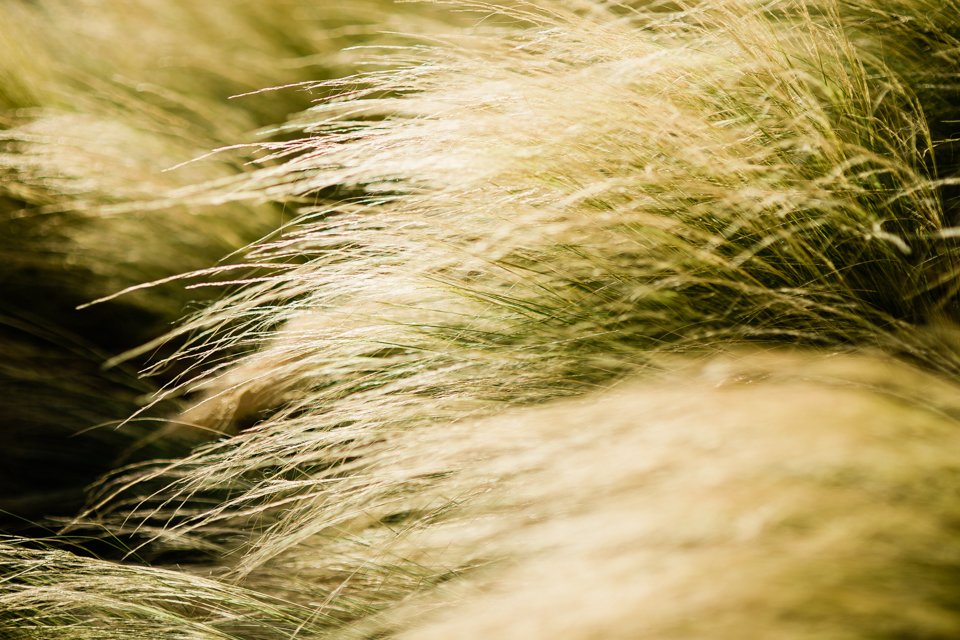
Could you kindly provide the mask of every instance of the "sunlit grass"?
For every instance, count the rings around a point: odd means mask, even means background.
[[[94,310],[128,302],[168,322],[192,296],[207,296],[201,310],[167,333],[149,332],[112,363],[149,356],[165,384],[141,411],[153,416],[169,398],[188,405],[161,433],[222,434],[183,457],[122,465],[90,490],[89,507],[61,535],[102,537],[126,548],[122,564],[9,545],[6,624],[26,637],[453,637],[954,637],[957,632],[953,471],[958,277],[954,150],[960,9],[956,1],[791,0],[436,2],[419,5],[358,4],[355,13],[314,3],[143,2],[120,13],[98,3],[58,41],[9,36],[4,142],[11,226],[29,212],[31,223],[25,257],[76,294],[66,275],[78,268]],[[12,3],[9,22],[42,32],[75,14],[67,3],[41,2],[37,8]],[[41,253],[49,247],[72,258],[68,266]],[[373,42],[378,46],[337,54],[344,44]],[[231,100],[228,95],[296,84]],[[400,26],[420,33],[373,35]]]

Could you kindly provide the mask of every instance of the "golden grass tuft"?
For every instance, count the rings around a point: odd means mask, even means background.
[[[3,8],[24,31],[63,37],[0,39],[11,53],[2,133],[6,222],[27,249],[13,265],[35,264],[55,300],[101,301],[58,321],[75,334],[97,337],[78,317],[128,305],[156,323],[169,322],[198,291],[200,309],[167,333],[150,328],[98,345],[111,362],[148,367],[161,390],[113,420],[169,418],[134,446],[200,443],[188,451],[127,456],[89,490],[86,509],[47,540],[14,537],[3,545],[0,629],[22,638],[445,638],[449,637],[690,638],[953,638],[960,634],[956,475],[958,267],[956,190],[960,5],[955,0],[445,1],[396,5],[372,0],[341,8],[302,2],[138,2],[126,12],[96,1],[77,7],[46,0]],[[229,101],[227,95],[281,87]]]

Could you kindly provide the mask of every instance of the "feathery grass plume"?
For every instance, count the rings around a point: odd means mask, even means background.
[[[3,94],[2,169],[4,173],[5,252],[11,262],[24,261],[23,269],[46,268],[41,284],[59,283],[81,303],[130,287],[214,265],[226,255],[273,230],[285,215],[275,207],[185,208],[173,191],[200,182],[239,173],[248,158],[239,153],[166,171],[219,146],[252,140],[257,129],[281,126],[286,117],[309,103],[304,91],[290,90],[229,99],[279,81],[291,84],[342,71],[348,60],[333,53],[340,47],[375,37],[357,23],[375,13],[381,2],[355,2],[353,10],[321,11],[303,0],[283,0],[267,6],[254,2],[225,1],[202,3],[144,0],[121,4],[93,0],[80,3],[46,0],[36,3],[8,2],[0,19],[5,54],[0,77],[12,79]],[[123,298],[116,303],[140,306],[170,322],[183,313],[183,303],[200,295],[158,286]],[[140,335],[140,342],[162,330],[152,326]]]
[[[310,103],[306,92],[294,90],[231,98],[279,82],[291,84],[352,70],[350,56],[336,53],[345,45],[399,37],[378,36],[375,30],[411,23],[428,32],[428,19],[397,11],[389,21],[377,18],[382,1],[363,0],[331,13],[303,0],[264,3],[227,0],[204,2],[137,0],[130,2],[44,0],[5,3],[0,10],[0,256],[6,266],[0,281],[0,317],[11,333],[3,387],[15,397],[0,415],[5,441],[29,432],[38,454],[48,448],[51,463],[73,445],[95,448],[97,455],[78,456],[61,475],[35,485],[22,471],[29,457],[19,458],[22,447],[4,446],[2,484],[22,487],[6,506],[65,492],[72,495],[109,468],[145,432],[130,424],[121,430],[88,429],[130,417],[153,387],[136,382],[137,393],[97,371],[103,362],[168,330],[171,323],[207,297],[207,291],[184,288],[181,274],[213,267],[231,275],[229,254],[276,229],[289,216],[275,203],[187,208],[175,192],[192,184],[239,174],[248,158],[240,151],[167,171],[216,147],[256,139],[282,138],[285,117]],[[48,399],[87,378],[97,394],[75,404],[62,397],[63,417],[47,409]],[[130,287],[131,294],[77,311],[77,306]],[[51,500],[36,515],[68,515]],[[157,380],[173,379],[179,371],[173,366]],[[181,428],[164,447],[187,434]],[[58,370],[63,380],[50,380],[50,370]],[[16,512],[10,527],[29,514]]]
[[[268,165],[206,197],[303,199],[339,186],[362,191],[351,199],[304,208],[297,225],[248,251],[249,261],[276,265],[273,276],[249,284],[183,326],[200,350],[254,352],[231,371],[215,365],[192,384],[210,397],[189,413],[189,420],[224,431],[270,418],[251,435],[217,444],[189,459],[174,504],[202,487],[220,487],[232,500],[197,517],[186,530],[242,513],[265,519],[273,504],[299,503],[300,482],[283,480],[311,469],[311,445],[322,455],[329,429],[341,435],[428,423],[586,390],[639,369],[658,351],[698,350],[747,339],[823,346],[870,346],[913,359],[936,371],[957,373],[957,357],[915,326],[956,316],[956,249],[944,242],[935,256],[914,254],[912,240],[949,237],[938,187],[948,179],[930,174],[931,141],[922,106],[910,84],[915,52],[898,54],[897,39],[861,47],[850,37],[838,3],[726,1],[679,5],[558,2],[455,6],[494,12],[495,20],[435,45],[400,50],[398,68],[322,84],[343,93],[316,106],[301,118],[305,138],[265,144]],[[309,530],[309,519],[289,507],[277,527]],[[285,545],[271,533],[270,544],[258,543],[258,559]],[[124,522],[135,523],[158,506],[151,501]]]
[[[577,387],[634,368],[647,348],[692,347],[730,339],[783,339],[819,345],[867,344],[910,355],[940,370],[954,372],[956,362],[915,341],[913,325],[956,315],[955,249],[944,213],[940,189],[953,178],[930,173],[934,146],[912,81],[917,55],[878,35],[869,48],[848,37],[842,15],[832,3],[697,2],[685,10],[659,3],[614,11],[602,3],[550,2],[499,11],[526,28],[475,30],[449,43],[401,51],[399,69],[321,84],[328,90],[342,86],[345,95],[320,104],[302,118],[305,138],[265,145],[268,162],[287,162],[244,177],[233,197],[298,198],[348,185],[365,193],[343,203],[304,209],[298,227],[248,254],[256,263],[276,262],[276,278],[245,290],[181,329],[216,334],[219,324],[248,316],[249,332],[212,339],[213,344],[260,343],[260,329],[297,323],[343,326],[347,332],[371,331],[370,342],[408,345],[410,325],[437,325],[432,332],[413,327],[413,334],[449,341],[439,357],[481,364],[487,352],[497,364],[561,387]],[[325,380],[319,363],[349,363],[351,353],[334,353],[322,334],[312,334],[322,354],[304,366]],[[291,328],[292,340],[274,348],[279,362],[299,361],[310,345]],[[525,386],[497,373],[491,378],[510,381],[509,397]],[[336,318],[344,308],[356,322]],[[938,253],[919,250],[934,242]]]
[[[891,360],[874,357],[771,352],[664,361],[662,374],[575,399],[419,429],[314,434],[327,439],[328,472],[299,477],[314,506],[297,514],[312,521],[313,536],[238,587],[230,556],[175,570],[112,564],[68,554],[3,547],[4,576],[0,628],[12,638],[482,638],[744,638],[953,638],[960,632],[957,515],[958,385]]]
[[[252,202],[278,201],[298,210],[296,222],[246,250],[238,264],[259,270],[176,331],[183,374],[157,398],[192,392],[202,398],[178,420],[233,436],[201,446],[184,459],[131,464],[110,474],[94,492],[89,510],[64,535],[102,531],[133,545],[125,565],[7,546],[9,628],[25,637],[481,637],[956,637],[958,633],[955,465],[958,355],[947,323],[957,319],[957,253],[949,205],[953,180],[950,95],[956,75],[957,2],[837,0],[717,0],[615,3],[598,0],[452,1],[431,4],[476,14],[476,24],[372,55],[374,70],[309,86],[327,98],[282,127],[283,136],[260,145],[259,167],[195,177],[205,183],[159,200],[191,213],[215,206],[242,216]],[[715,353],[756,342],[820,348],[820,354],[750,356],[724,364]],[[887,357],[824,354],[871,348]],[[647,371],[647,378],[609,390],[617,380]],[[76,588],[49,590],[58,575]],[[935,72],[924,67],[925,55],[942,62]]]
[[[0,546],[0,572],[3,576],[3,588],[0,592],[0,628],[9,639],[35,638],[75,640],[94,637],[101,640],[127,638],[171,638],[197,640],[214,640],[295,637],[312,615],[310,610],[283,602],[275,598],[184,573],[143,567],[128,567],[58,551],[33,550],[6,543]]]

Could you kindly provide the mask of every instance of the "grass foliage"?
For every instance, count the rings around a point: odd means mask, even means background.
[[[76,2],[42,1],[0,7],[0,225],[0,252],[6,259],[0,337],[20,364],[0,373],[23,398],[4,412],[9,429],[78,432],[104,422],[123,426],[89,431],[115,448],[75,519],[26,495],[3,507],[22,516],[61,515],[56,535],[12,536],[0,546],[0,628],[13,638],[372,638],[376,637],[951,638],[960,634],[956,493],[959,247],[960,4],[955,0],[541,0],[317,3],[300,0]],[[61,425],[41,399],[68,410]]]

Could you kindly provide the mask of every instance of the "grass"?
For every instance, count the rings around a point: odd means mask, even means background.
[[[9,541],[8,630],[26,637],[262,638],[285,637],[956,637],[955,441],[958,281],[955,143],[960,7],[954,0],[768,0],[359,3],[348,11],[305,3],[143,2],[124,12],[93,2],[82,20],[57,1],[6,7],[21,36],[0,40],[11,54],[4,93],[9,245],[28,248],[10,264],[37,270],[9,286],[12,314],[49,287],[52,310],[101,297],[89,314],[130,308],[155,324],[117,320],[91,329],[75,316],[42,311],[119,362],[148,367],[160,389],[148,399],[127,398],[112,419],[172,416],[150,443],[213,437],[183,455],[162,452],[123,462],[91,488],[86,509],[50,541],[99,537],[128,549],[116,562]],[[202,308],[168,332],[160,331],[194,298]],[[227,101],[227,96],[284,84],[284,88]],[[391,20],[417,36],[392,35]],[[376,43],[337,55],[347,43]]]

